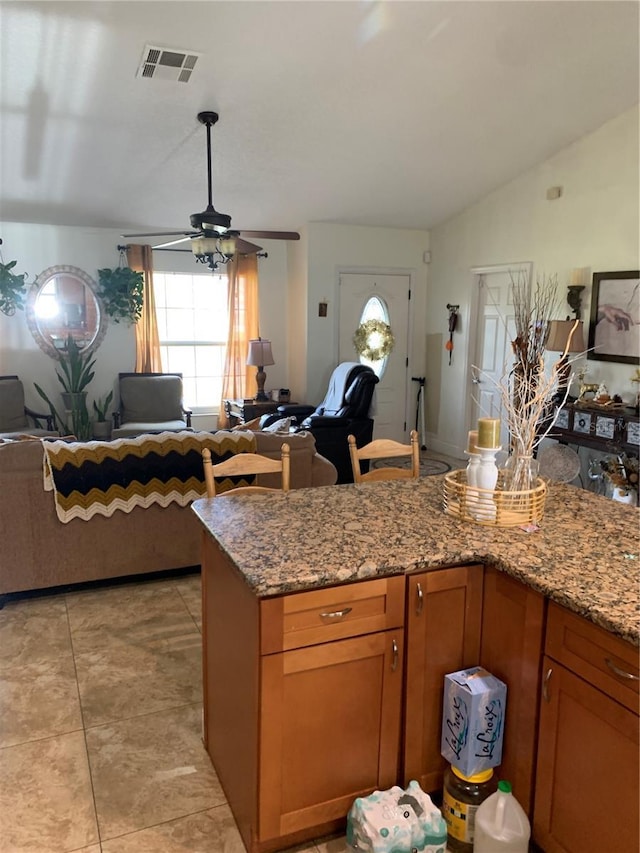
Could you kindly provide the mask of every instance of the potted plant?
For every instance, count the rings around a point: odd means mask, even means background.
[[[93,423],[93,437],[97,439],[109,440],[111,433],[111,421],[108,415],[108,409],[113,398],[113,391],[111,391],[104,397],[93,401],[93,409],[96,415],[96,419]]]
[[[112,269],[106,268],[98,270],[99,288],[98,292],[107,313],[117,324],[122,320],[129,323],[135,323],[140,319],[143,305],[143,293],[144,277],[142,272],[137,272],[126,266],[122,266]]]
[[[64,350],[60,352],[60,364],[61,372],[56,370],[56,375],[63,389],[62,396],[66,413],[71,414],[71,430],[68,424],[68,419],[61,417],[44,391],[36,382],[34,384],[38,393],[49,405],[51,413],[62,427],[68,432],[72,432],[79,440],[87,440],[91,438],[92,430],[86,402],[87,393],[86,388],[93,379],[95,359],[90,352],[85,352],[79,348],[74,338],[68,334]]]
[[[26,273],[19,275],[12,272],[18,261],[12,261],[6,264],[0,262],[0,311],[6,315],[11,316],[15,314],[16,310],[23,310],[26,290],[26,282],[25,284]]]

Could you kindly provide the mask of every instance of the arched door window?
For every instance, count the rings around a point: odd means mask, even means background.
[[[388,308],[384,301],[378,296],[371,296],[365,304],[360,317],[360,325],[368,321],[375,320],[390,325],[390,320]],[[379,378],[383,376],[389,356],[388,353],[375,361],[360,354],[359,359],[360,363],[364,364],[371,367]],[[369,333],[367,340],[368,346],[372,349],[379,349],[383,343],[383,334],[378,331],[373,331]]]

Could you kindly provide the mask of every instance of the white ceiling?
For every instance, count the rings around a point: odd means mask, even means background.
[[[206,208],[206,134],[195,115],[202,110],[219,111],[221,121],[212,129],[214,207],[232,216],[235,229],[298,229],[310,221],[428,229],[638,102],[639,74],[638,3],[613,0],[426,2],[343,0],[151,2],[33,2],[0,2],[1,93],[0,219],[123,229],[188,228],[190,214]],[[145,44],[191,50],[202,54],[190,84],[136,78]]]

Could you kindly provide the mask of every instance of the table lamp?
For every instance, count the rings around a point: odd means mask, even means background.
[[[563,397],[570,380],[570,367],[568,353],[575,353],[584,352],[585,348],[583,334],[583,322],[569,319],[563,321],[555,320],[550,321],[546,349],[550,351],[563,353],[558,366],[558,397]],[[570,330],[575,329],[569,343]]]
[[[267,402],[268,398],[264,390],[266,375],[263,369],[265,365],[271,365],[275,364],[272,353],[271,346],[271,342],[261,338],[249,340],[249,347],[246,365],[253,366],[257,366],[256,380],[257,384],[257,393],[254,399],[257,402]]]

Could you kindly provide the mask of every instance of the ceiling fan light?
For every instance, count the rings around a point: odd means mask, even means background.
[[[202,255],[215,253],[217,246],[218,238],[201,237],[197,237],[191,239],[191,250],[194,255]]]
[[[218,244],[219,250],[225,257],[230,258],[235,254],[236,250],[236,241],[234,237],[221,237]]]

